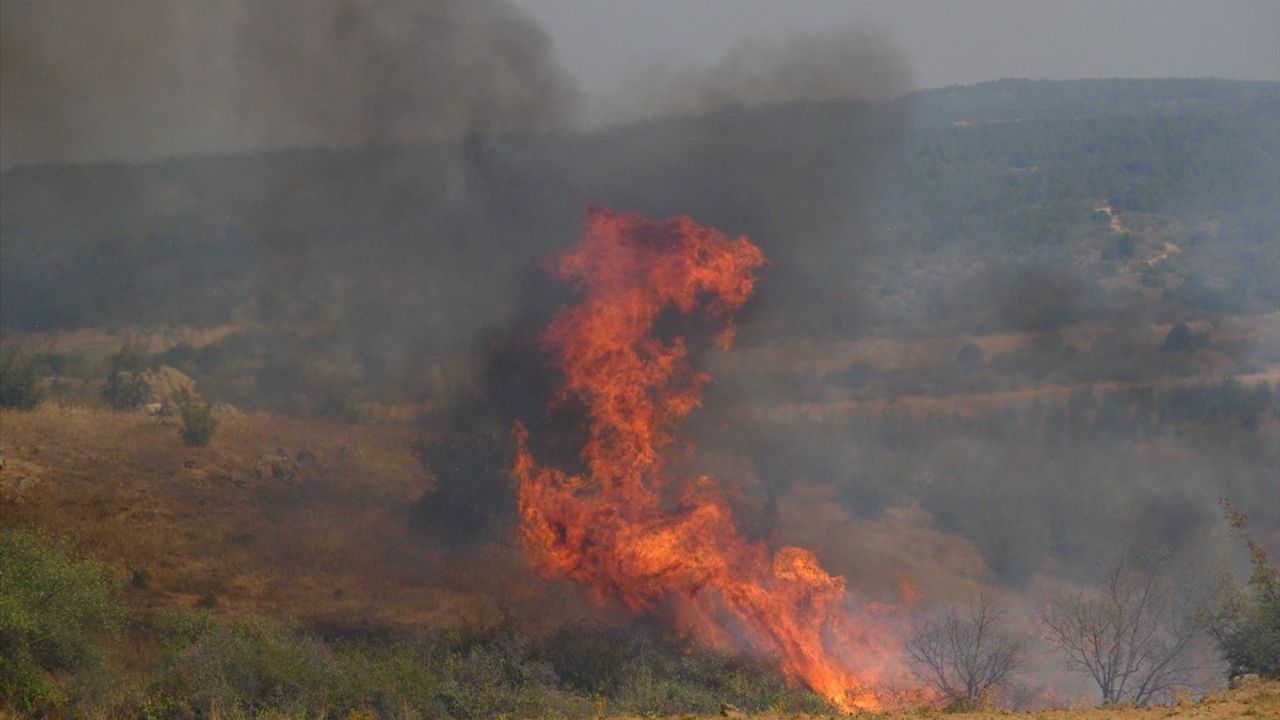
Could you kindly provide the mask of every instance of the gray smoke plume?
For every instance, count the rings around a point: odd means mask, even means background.
[[[0,12],[1,167],[53,161],[141,159],[192,154],[238,152],[296,146],[360,146],[449,140],[484,132],[544,129],[561,125],[574,113],[576,90],[553,59],[550,38],[531,20],[504,0],[451,1],[374,0],[210,0],[126,0],[122,2],[6,0]]]
[[[705,114],[727,109],[796,102],[852,99],[880,101],[900,96],[912,90],[913,74],[907,55],[885,35],[858,27],[841,27],[815,33],[796,32],[779,37],[753,37],[742,40],[715,64],[701,69],[660,63],[638,69],[613,92],[604,94],[591,109],[591,122],[604,125],[650,119],[670,115]]]

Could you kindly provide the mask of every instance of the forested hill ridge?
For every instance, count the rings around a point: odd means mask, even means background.
[[[1214,256],[1217,245],[1246,249],[1238,266],[1197,269],[1198,276],[1230,290],[1223,301],[1241,310],[1275,309],[1275,256],[1280,172],[1280,84],[1214,80],[1005,81],[917,92],[899,103],[874,107],[855,102],[787,105],[644,123],[593,134],[481,139],[457,145],[367,150],[304,150],[133,163],[24,167],[4,172],[0,217],[0,324],[14,331],[155,323],[210,325],[250,316],[268,322],[292,306],[336,293],[337,278],[376,272],[398,301],[428,314],[445,301],[501,314],[508,305],[477,278],[505,285],[534,258],[568,242],[587,203],[596,202],[661,215],[684,213],[757,239],[775,262],[780,278],[795,270],[830,298],[857,294],[869,257],[920,251],[1038,253],[1086,231],[1099,202],[1181,224]],[[438,322],[436,340],[463,343]],[[405,285],[432,287],[428,293],[399,292]]]
[[[1280,111],[1280,90],[1276,83],[1259,81],[1227,81],[1215,79],[1172,79],[1093,79],[1065,81],[1006,79],[967,86],[954,86],[918,91],[912,95],[917,121],[921,126],[1071,119],[1162,114],[1193,115],[1216,115],[1225,114],[1273,116]]]

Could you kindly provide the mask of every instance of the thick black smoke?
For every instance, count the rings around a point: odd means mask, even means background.
[[[356,146],[452,140],[478,133],[560,127],[574,114],[576,90],[553,58],[550,38],[526,16],[504,0],[448,1],[372,0],[209,0],[127,0],[120,2],[11,0],[0,11],[0,79],[3,113],[0,167],[42,162],[148,158],[306,146]]]
[[[882,36],[852,31],[744,42],[716,65],[623,82],[605,103],[622,103],[609,120],[649,118],[650,122],[585,134],[567,129],[587,122],[581,97],[556,62],[546,33],[507,2],[304,0],[39,4],[18,0],[3,6],[4,165],[107,158],[127,160],[303,146],[307,149],[134,164],[9,170],[4,216],[28,227],[65,214],[87,221],[85,229],[53,228],[71,252],[56,262],[24,263],[44,256],[20,237],[6,246],[5,323],[34,330],[76,324],[235,323],[243,329],[198,355],[193,371],[206,391],[235,405],[348,418],[369,402],[422,406],[428,429],[451,437],[422,444],[418,452],[441,486],[414,511],[420,526],[443,528],[450,541],[509,532],[510,504],[489,502],[508,491],[504,460],[507,434],[517,418],[532,427],[542,457],[570,467],[582,440],[580,420],[571,402],[546,410],[559,382],[536,337],[573,293],[546,272],[545,258],[576,242],[584,212],[592,202],[663,218],[684,213],[731,233],[745,233],[763,248],[771,261],[751,309],[740,318],[744,342],[787,331],[829,334],[856,323],[856,275],[867,253],[865,210],[889,152],[906,134],[910,115],[896,97],[908,91],[911,72],[903,54]],[[750,372],[721,387],[786,394]],[[697,351],[706,333],[693,322],[684,331]],[[712,401],[702,415],[711,427],[723,409]],[[474,518],[477,503],[496,511]]]

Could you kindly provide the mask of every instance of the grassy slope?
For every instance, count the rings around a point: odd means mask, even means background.
[[[513,538],[447,544],[414,522],[417,500],[432,488],[433,477],[415,458],[410,447],[422,435],[416,426],[392,422],[347,424],[226,410],[209,448],[184,447],[173,421],[101,409],[63,406],[50,402],[31,412],[0,410],[0,452],[7,466],[0,473],[0,518],[44,526],[70,537],[126,573],[143,568],[152,576],[146,590],[132,590],[132,601],[153,607],[191,607],[212,594],[221,613],[254,612],[295,619],[305,625],[355,631],[397,631],[493,617],[516,610],[524,620],[559,622],[581,598],[561,585],[534,581]],[[937,530],[908,512],[854,522],[820,487],[794,495],[787,512],[824,512],[823,532],[844,533],[845,544],[814,534],[809,522],[788,522],[793,542],[848,547],[850,552],[832,550],[828,559],[840,573],[881,579],[885,587],[862,588],[876,599],[894,601],[899,589],[893,578],[902,572],[930,583],[948,583],[968,572],[982,574],[982,561],[968,541]],[[283,454],[294,461],[284,464],[286,477],[273,477],[272,462]],[[554,609],[541,614],[541,602]]]
[[[125,570],[146,569],[152,577],[147,589],[133,591],[137,603],[161,606],[191,606],[211,593],[221,610],[291,616],[308,624],[378,630],[455,620],[486,612],[468,586],[466,572],[455,575],[446,590],[433,575],[450,571],[451,560],[412,534],[408,516],[414,500],[430,487],[430,477],[409,451],[413,431],[397,426],[355,426],[261,415],[224,415],[210,448],[185,448],[173,424],[142,415],[48,405],[30,413],[0,411],[0,450],[7,464],[0,476],[0,514],[7,520],[37,523],[68,535]],[[287,477],[274,477],[270,460],[283,452],[297,464],[281,463]],[[490,558],[487,565],[520,576],[511,559]]]

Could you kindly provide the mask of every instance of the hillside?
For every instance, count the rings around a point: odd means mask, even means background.
[[[143,342],[148,366],[176,368],[206,396],[241,409],[343,422],[376,419],[418,422],[426,433],[503,436],[514,419],[541,416],[549,383],[526,347],[571,292],[545,272],[545,257],[573,241],[584,205],[594,201],[661,215],[679,212],[752,237],[771,260],[730,355],[697,351],[717,379],[694,428],[699,447],[749,458],[742,508],[764,509],[795,482],[833,486],[854,513],[865,518],[904,502],[917,502],[978,544],[1001,578],[1025,582],[1046,552],[1066,559],[1090,554],[1075,532],[1090,519],[1087,502],[1058,497],[1059,481],[1039,472],[1000,533],[984,525],[980,487],[1002,487],[1010,468],[987,469],[976,446],[1030,459],[1033,467],[1076,467],[1088,447],[1090,483],[1119,515],[1104,523],[1104,539],[1172,512],[1168,541],[1200,531],[1222,493],[1254,507],[1268,542],[1280,543],[1280,510],[1273,483],[1280,348],[1280,116],[1275,84],[1200,80],[1007,82],[920,92],[894,104],[827,103],[781,106],[659,121],[587,135],[505,136],[458,145],[194,158],[151,163],[19,168],[5,173],[0,220],[0,313],[5,345],[43,352],[55,395],[67,403],[99,405],[101,383],[126,334]],[[497,496],[503,480],[484,471]],[[931,482],[941,472],[954,486]]]
[[[638,615],[530,568],[519,538],[510,436],[517,420],[538,438],[535,454],[574,471],[589,423],[549,362],[543,328],[582,290],[553,276],[551,258],[579,238],[584,210],[596,204],[663,217],[679,214],[755,241],[769,259],[725,349],[699,319],[661,313],[655,331],[709,378],[684,435],[672,435],[671,473],[720,481],[735,530],[760,547],[810,547],[857,601],[923,618],[983,589],[1010,605],[1009,624],[1030,638],[1026,672],[999,703],[1055,717],[1280,717],[1280,690],[1272,683],[1154,709],[1088,710],[1094,688],[1067,672],[1036,624],[1047,597],[1096,585],[1100,564],[1124,548],[1169,563],[1180,592],[1242,587],[1248,557],[1217,504],[1224,497],[1247,512],[1258,549],[1280,553],[1280,85],[1209,80],[1008,81],[919,92],[893,103],[800,103],[668,119],[584,134],[474,136],[465,143],[13,168],[0,175],[0,348],[9,368],[28,367],[45,402],[33,409],[0,408],[0,531],[39,557],[83,559],[116,620],[98,662],[64,666],[58,681],[110,713],[186,716],[221,707],[313,714],[318,707],[401,716],[589,716],[708,713],[727,700],[752,711],[830,712],[830,706],[761,659],[677,631],[689,609],[665,601]],[[208,447],[184,446],[173,392],[182,387],[208,402],[218,426]],[[1187,682],[1199,691],[1221,686],[1226,668],[1206,643]],[[875,717],[932,716],[926,708]]]
[[[866,259],[940,250],[952,256],[988,252],[1075,257],[1104,250],[1108,239],[1089,219],[1100,201],[1189,237],[1199,246],[1171,278],[1193,272],[1232,309],[1274,309],[1274,257],[1265,241],[1275,235],[1278,88],[1271,84],[1216,81],[1012,81],[918,93],[894,104],[829,103],[736,111],[699,119],[666,120],[586,135],[503,137],[466,144],[350,152],[303,150],[251,156],[202,157],[149,163],[30,167],[7,170],[2,208],[4,327],[51,330],[142,323],[210,324],[248,313],[267,323],[311,292],[344,293],[339,276],[377,269],[389,288],[425,283],[431,294],[409,303],[484,301],[449,274],[515,277],[531,259],[567,242],[585,202],[627,207],[655,215],[686,213],[757,238],[785,273],[794,265],[845,293],[856,290],[840,277],[863,270]],[[1214,267],[1211,258],[1221,246],[1250,252],[1250,262]],[[1095,279],[1111,267],[1103,263],[1085,274]],[[1150,257],[1139,234],[1138,256]],[[1055,249],[1069,239],[1085,246]]]

